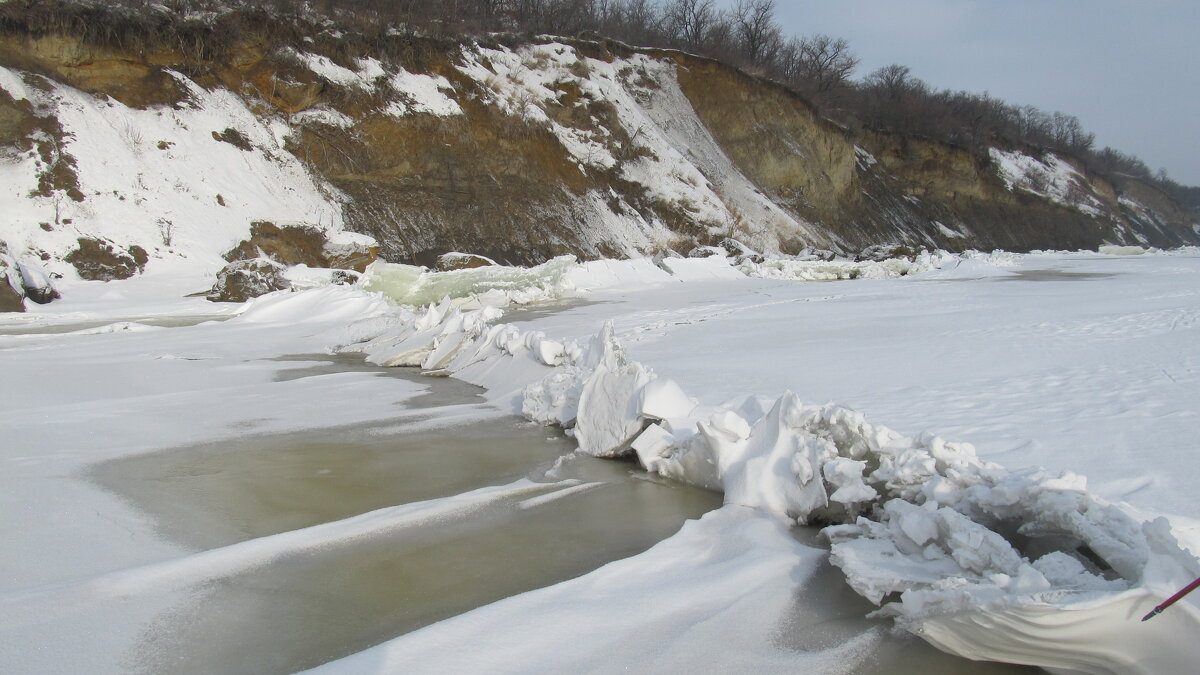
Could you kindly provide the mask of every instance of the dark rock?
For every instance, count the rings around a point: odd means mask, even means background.
[[[0,266],[0,312],[24,312],[25,308],[23,300],[23,294],[13,287],[7,274],[5,269]]]
[[[256,258],[248,260],[237,260],[225,266],[217,275],[216,284],[206,296],[208,300],[215,302],[242,302],[274,291],[288,289],[291,285],[284,275],[286,267],[267,258]]]
[[[221,132],[213,131],[212,136],[215,140],[228,143],[244,151],[253,151],[254,147],[250,140],[238,130],[231,128],[227,128]]]
[[[110,242],[89,238],[78,238],[78,249],[66,255],[65,260],[74,266],[81,278],[88,280],[110,281],[129,278],[143,271],[149,257],[147,252],[142,247],[134,245],[126,249],[119,249]]]
[[[361,274],[352,270],[336,269],[332,272],[330,281],[334,284],[349,285],[356,283],[361,278]]]
[[[910,260],[914,259],[918,253],[906,245],[890,244],[884,245],[875,245],[866,248],[854,258],[857,262],[868,261],[880,262],[890,259],[904,258]]]
[[[46,304],[61,297],[59,293],[53,286],[50,280],[43,271],[23,264],[17,265],[25,296],[30,300],[39,304]]]
[[[688,258],[706,258],[714,256],[722,256],[726,255],[726,251],[723,248],[711,246],[702,246],[692,249],[687,255]]]
[[[7,246],[0,242],[0,312],[25,312],[25,298],[42,305],[61,297],[44,270],[21,263],[8,254]]]
[[[738,263],[749,261],[760,265],[765,259],[763,255],[738,240],[731,238],[725,238],[719,243],[719,247],[725,251],[727,255]]]
[[[0,241],[0,312],[24,312],[24,287],[15,260],[9,256],[7,246],[5,242]]]
[[[738,240],[731,238],[725,238],[717,245],[721,248],[725,250],[730,257],[739,258],[739,259],[756,255],[759,253]]]

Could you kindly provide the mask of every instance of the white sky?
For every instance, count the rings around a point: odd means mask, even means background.
[[[908,66],[914,75],[936,88],[988,92],[1013,104],[1031,104],[1048,111],[1060,110],[1079,117],[1086,129],[1096,134],[1098,148],[1107,145],[1142,158],[1154,171],[1163,166],[1177,182],[1200,186],[1200,138],[1196,122],[1200,99],[1200,0],[776,0],[777,18],[787,33],[800,36],[821,33],[845,38],[862,61],[856,77],[893,62]],[[723,6],[732,6],[736,0],[717,0]]]

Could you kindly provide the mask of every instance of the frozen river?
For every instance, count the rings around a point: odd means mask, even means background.
[[[390,311],[377,297],[341,290],[291,313],[267,307],[224,322],[230,315],[150,279],[134,281],[125,303],[99,284],[85,284],[36,315],[0,321],[0,367],[13,387],[0,414],[0,534],[0,660],[22,672],[287,672],[327,664],[332,672],[726,671],[903,672],[1017,672],[1019,666],[969,664],[889,628],[828,563],[828,543],[768,513],[722,504],[721,494],[654,475],[630,460],[603,460],[576,453],[575,439],[520,417],[520,373],[489,369],[489,388],[364,363],[360,355],[330,352],[361,339]],[[608,320],[630,356],[674,381],[703,407],[754,394],[772,398],[789,389],[808,402],[840,401],[907,435],[931,431],[977,445],[982,456],[1015,467],[1037,465],[1089,474],[1092,489],[1145,515],[1168,514],[1178,531],[1192,534],[1200,504],[1187,487],[1198,471],[1187,455],[1200,392],[1197,257],[1040,256],[1002,265],[965,263],[911,278],[812,283],[725,278],[652,285],[636,281],[579,292],[587,302],[509,314],[520,330],[584,343]]]

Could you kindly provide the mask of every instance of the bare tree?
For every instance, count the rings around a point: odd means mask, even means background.
[[[673,32],[684,49],[697,52],[710,41],[712,31],[718,22],[719,14],[715,7],[714,0],[669,0],[662,10],[665,22],[669,30]]]
[[[619,19],[621,27],[616,33],[617,37],[639,44],[652,45],[660,43],[663,38],[660,28],[662,24],[662,19],[653,0],[624,0],[619,3]]]
[[[801,77],[809,81],[818,93],[825,94],[845,85],[850,75],[858,65],[859,59],[851,53],[849,45],[844,39],[818,34],[798,41],[798,70]]]
[[[1094,143],[1094,134],[1085,132],[1078,118],[1074,116],[1060,112],[1055,112],[1052,117],[1053,125],[1053,139],[1055,147],[1074,153],[1085,153],[1091,150]]]
[[[865,85],[885,98],[895,100],[899,99],[916,88],[914,83],[919,81],[912,77],[910,69],[906,66],[895,64],[891,64],[873,71],[864,80]]]
[[[733,11],[732,18],[733,28],[735,32],[740,56],[749,67],[760,69],[773,64],[783,43],[782,33],[774,18],[775,4],[774,0],[739,0]]]

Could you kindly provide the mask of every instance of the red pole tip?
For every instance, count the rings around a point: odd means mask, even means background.
[[[1147,621],[1152,618],[1159,614],[1163,611],[1163,607],[1157,607],[1140,620],[1143,622]]]

